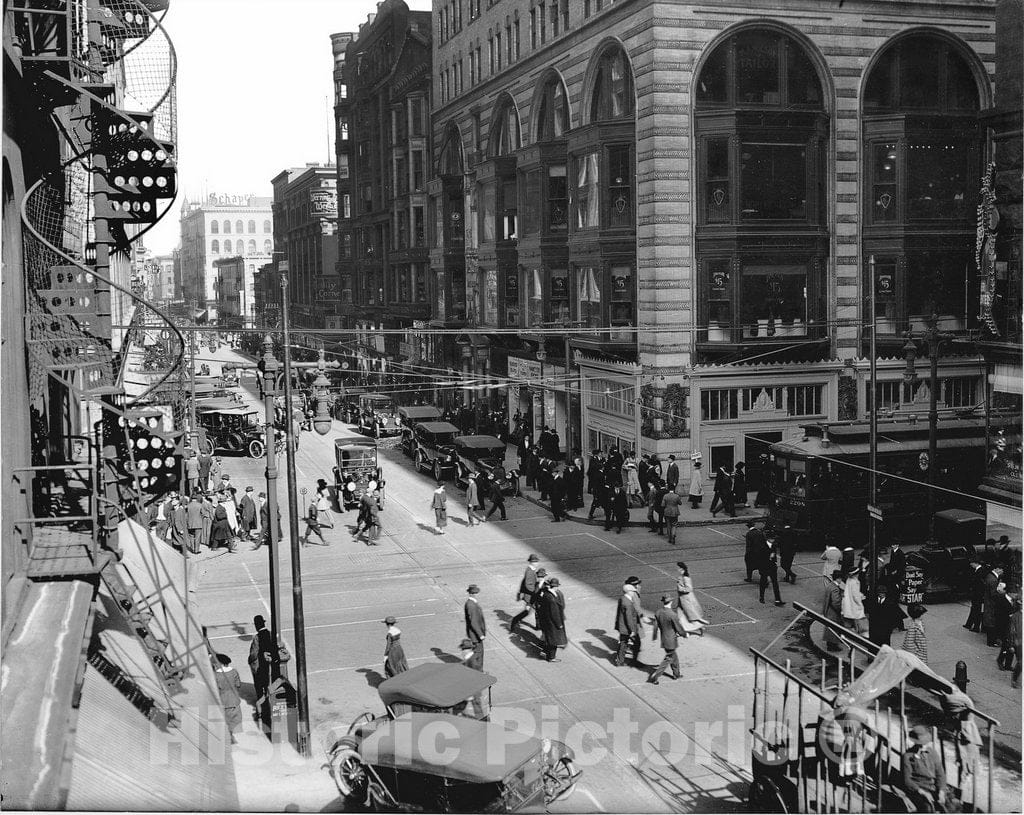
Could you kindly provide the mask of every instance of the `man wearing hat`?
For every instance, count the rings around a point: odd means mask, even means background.
[[[987,570],[978,556],[972,556],[969,561],[970,574],[968,581],[971,602],[969,615],[963,627],[974,632],[980,632],[983,620],[982,614],[985,592],[984,576]]]
[[[400,640],[401,632],[397,625],[396,617],[388,615],[382,622],[389,627],[386,634],[385,661],[385,675],[389,678],[409,669],[402,644]]]
[[[247,486],[239,503],[240,524],[239,529],[240,536],[248,540],[252,539],[254,531],[257,525],[257,510],[253,495],[254,488],[251,486]]]
[[[471,584],[467,589],[468,596],[464,606],[464,613],[466,629],[466,638],[472,642],[474,650],[473,658],[466,662],[467,666],[480,671],[483,670],[484,653],[483,642],[486,636],[486,623],[483,612],[476,597],[481,592],[477,584]]]
[[[534,599],[538,586],[538,569],[539,557],[535,554],[531,554],[528,558],[528,563],[519,587],[516,599],[523,603],[523,609],[514,616],[510,624],[510,633],[517,633],[520,624],[534,607]]]
[[[567,645],[567,638],[565,628],[565,599],[559,587],[561,583],[557,577],[550,577],[538,592],[537,617],[538,626],[544,638],[544,651],[545,659],[550,662],[561,661],[556,658],[557,649]]]
[[[270,710],[265,698],[271,681],[280,675],[280,654],[266,625],[265,617],[257,614],[253,619],[255,632],[251,641],[248,662],[252,674],[257,713],[260,717]]]
[[[910,745],[902,757],[904,788],[918,812],[945,812],[946,780],[941,757],[933,743],[931,729],[922,725],[915,725],[909,732]]]
[[[675,455],[671,453],[668,458],[669,462],[666,472],[666,484],[669,491],[675,491],[679,481],[679,470]]]
[[[619,645],[614,661],[615,666],[621,667],[624,663],[627,650],[632,646],[633,650],[633,663],[638,666],[642,639],[642,608],[639,597],[640,580],[636,577],[630,577],[625,581],[617,606],[615,628],[619,635]]]
[[[860,575],[861,569],[856,566],[847,576],[844,588],[844,594],[842,602],[842,614],[846,627],[863,636],[867,636],[869,632],[869,627],[864,606],[864,596],[861,586]]]
[[[655,613],[655,621],[654,638],[657,639],[660,633],[661,645],[665,652],[665,656],[659,666],[650,674],[648,682],[657,686],[659,677],[671,667],[673,679],[680,679],[681,673],[677,652],[679,636],[686,637],[687,633],[680,623],[678,615],[673,607],[673,598],[669,595],[662,595],[662,607]]]

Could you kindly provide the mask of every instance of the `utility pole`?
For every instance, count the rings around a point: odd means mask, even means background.
[[[869,583],[873,607],[877,601],[878,559],[878,520],[875,514],[877,507],[877,415],[878,397],[877,393],[876,302],[876,264],[874,254],[869,259],[870,339],[869,355],[871,390],[871,403],[867,406],[869,411],[869,505],[869,549],[871,556],[869,575]]]

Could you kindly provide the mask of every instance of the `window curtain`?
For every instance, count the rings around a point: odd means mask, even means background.
[[[592,227],[597,225],[598,211],[598,176],[597,153],[591,153],[580,159],[577,169],[577,228],[584,228]]]

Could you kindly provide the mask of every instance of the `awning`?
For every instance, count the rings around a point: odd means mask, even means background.
[[[156,638],[168,642],[168,655],[187,670],[180,691],[170,697],[138,638],[131,632],[104,585],[100,590],[94,633],[103,659],[91,661],[86,669],[79,711],[67,808],[79,810],[115,810],[230,811],[238,808],[230,741],[206,640],[187,600],[182,556],[135,521],[128,520],[119,524],[118,542],[125,556],[117,568],[132,580],[142,596],[148,599],[154,615],[150,624]],[[176,720],[174,726],[167,726],[165,713],[172,712]]]

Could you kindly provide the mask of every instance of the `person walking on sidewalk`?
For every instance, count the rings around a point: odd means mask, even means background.
[[[728,513],[731,517],[735,517],[735,513],[732,494],[733,484],[731,477],[724,467],[719,467],[716,474],[714,485],[714,493],[711,505],[709,509],[713,517],[716,517],[718,511],[723,510]]]
[[[989,570],[984,576],[984,595],[982,615],[983,627],[985,631],[988,645],[994,647],[998,645],[998,637],[996,613],[999,592],[998,587],[1002,581],[1002,570],[996,567]]]
[[[528,557],[528,562],[516,596],[517,601],[523,602],[523,609],[513,617],[510,624],[510,633],[517,633],[521,623],[534,608],[535,596],[539,586],[538,571],[539,556],[532,554]]]
[[[600,508],[607,519],[606,505],[608,489],[606,485],[603,471],[598,470],[590,481],[591,487],[592,499],[588,514],[588,520],[593,520],[596,509]]]
[[[681,623],[678,615],[673,608],[671,595],[662,595],[662,607],[656,612],[654,620],[654,640],[660,636],[661,645],[665,652],[665,656],[659,666],[649,675],[648,682],[657,686],[659,678],[671,667],[673,680],[681,678],[681,674],[677,651],[679,638],[688,636]]]
[[[617,533],[621,533],[622,527],[628,522],[629,514],[626,495],[620,484],[615,483],[610,493],[606,495],[604,531],[610,531],[614,523]]]
[[[481,524],[483,520],[477,515],[476,508],[479,503],[479,492],[477,482],[477,473],[473,473],[468,476],[466,492],[467,516],[467,525],[470,527]]]
[[[688,492],[688,500],[690,501],[692,509],[697,509],[702,502],[703,494],[703,487],[702,464],[700,461],[694,461],[692,467],[692,472]]]
[[[560,661],[556,656],[558,648],[564,648],[567,644],[567,638],[565,628],[565,598],[559,588],[560,582],[557,577],[552,577],[546,581],[539,593],[539,598],[537,614],[537,622],[544,639],[544,651],[545,659],[549,662],[555,662]]]
[[[766,540],[758,555],[756,563],[760,578],[759,583],[759,601],[765,604],[765,595],[767,587],[770,581],[773,590],[776,606],[784,605],[779,592],[778,577],[777,548],[772,541]]]
[[[397,625],[396,617],[388,615],[383,621],[388,627],[386,635],[384,675],[389,678],[408,670],[408,665],[402,644],[400,640],[401,632]]]
[[[441,535],[445,534],[445,529],[447,525],[447,498],[444,482],[438,481],[437,486],[432,495],[431,504],[435,517],[435,533]]]
[[[320,545],[328,546],[328,543],[322,534],[319,519],[319,515],[317,505],[317,500],[314,496],[311,500],[308,506],[305,518],[306,527],[304,536],[303,545],[308,545],[310,542],[310,535],[315,534],[320,540]]]
[[[632,647],[633,653],[633,665],[640,666],[639,658],[642,645],[642,610],[639,598],[639,582],[637,578],[630,577],[624,584],[618,601],[616,613],[615,628],[619,636],[618,650],[613,662],[618,668],[624,664],[627,651]]]
[[[665,493],[662,499],[662,512],[667,530],[667,539],[669,544],[676,545],[676,534],[680,513],[680,505],[682,501],[682,497],[675,491],[670,491]]]
[[[501,490],[500,485],[493,475],[489,475],[487,485],[489,489],[490,497],[492,504],[485,516],[484,520],[489,520],[495,511],[499,511],[501,521],[507,520],[505,501],[505,497]]]
[[[464,615],[466,631],[466,638],[473,642],[474,652],[473,658],[467,666],[483,672],[484,654],[484,640],[486,636],[486,622],[477,598],[480,592],[479,586],[472,584],[467,589],[468,596],[464,606]]]
[[[592,452],[587,468],[587,493],[592,495],[596,492],[594,488],[597,481],[603,481],[603,470],[604,464],[603,455],[600,450],[596,449]]]

